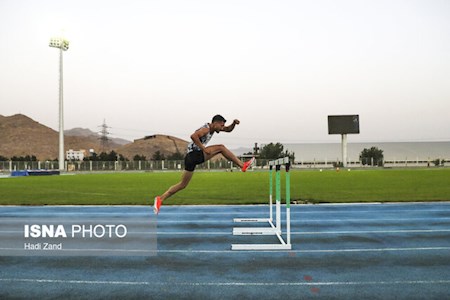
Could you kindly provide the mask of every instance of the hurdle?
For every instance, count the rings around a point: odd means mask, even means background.
[[[290,222],[290,166],[289,157],[284,157],[269,162],[269,218],[236,218],[232,220],[236,223],[268,223],[269,227],[233,227],[233,235],[276,235],[278,238],[280,243],[274,244],[231,244],[231,250],[288,250],[292,249],[291,241]],[[286,172],[286,196],[286,243],[282,235],[281,216],[281,176],[280,172],[283,164]],[[275,223],[274,225],[273,210],[273,168],[275,165]]]

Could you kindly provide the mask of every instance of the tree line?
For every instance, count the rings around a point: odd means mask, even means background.
[[[94,153],[90,156],[84,158],[84,161],[131,161],[125,157],[121,154],[117,153],[114,150],[109,153],[103,152],[99,154]],[[132,160],[135,161],[142,161],[151,160],[155,161],[166,160],[180,160],[184,159],[184,155],[182,153],[178,152],[166,156],[162,153],[160,151],[156,151],[149,160],[145,155],[135,155]]]
[[[288,156],[293,161],[295,161],[295,153],[284,149],[284,145],[278,142],[276,143],[270,143],[259,148],[255,145],[254,151],[243,154],[246,155],[256,155],[259,159],[266,160],[270,160]],[[359,157],[362,165],[380,166],[384,166],[384,157],[383,150],[379,149],[376,147],[372,147],[363,149]],[[110,153],[102,152],[100,154],[94,153],[90,156],[83,159],[85,161],[130,161],[127,158],[113,150]],[[156,151],[149,160],[145,155],[135,155],[132,160],[135,161],[142,161],[151,160],[155,161],[166,160],[184,160],[184,154],[179,152],[174,153],[166,156],[159,151]],[[0,161],[37,161],[36,155],[17,156],[7,157],[0,155]],[[442,165],[444,163],[438,160],[434,162],[436,166]],[[59,159],[55,159],[52,161],[56,161]]]
[[[0,161],[18,161],[22,162],[24,161],[28,162],[33,161],[38,161],[36,156],[35,155],[17,156],[13,156],[9,158],[8,158],[4,156],[0,155]]]
[[[104,152],[98,153],[93,153],[89,157],[85,157],[82,161],[130,161],[129,159],[118,153],[114,151],[108,152],[110,153]],[[140,161],[151,160],[155,161],[162,160],[180,160],[184,159],[184,154],[177,152],[166,156],[162,153],[160,151],[156,151],[149,160],[145,155],[135,155],[132,160],[137,161],[142,160]],[[9,158],[4,156],[0,155],[0,161],[9,161],[26,162],[39,161],[35,155],[17,156],[13,156]],[[58,159],[56,158],[50,161],[58,161]]]

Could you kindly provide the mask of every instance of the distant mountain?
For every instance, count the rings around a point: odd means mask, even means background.
[[[253,152],[253,149],[249,147],[238,147],[240,148],[230,149],[232,153],[233,152],[236,155],[242,155],[246,153]]]
[[[81,128],[77,127],[79,128],[75,128],[67,130],[64,131],[65,135],[70,136],[82,136],[86,137],[93,136],[97,137],[99,135],[89,129],[85,128]]]
[[[68,129],[70,130],[65,130],[64,132],[66,136],[72,136],[87,137],[100,138],[100,134],[92,131],[89,129],[85,128],[81,128],[77,127],[79,128]],[[119,138],[110,138],[113,143],[120,145],[125,145],[131,143],[131,141]]]

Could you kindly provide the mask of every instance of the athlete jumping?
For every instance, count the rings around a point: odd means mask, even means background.
[[[254,157],[250,160],[244,163],[238,158],[228,149],[223,145],[216,145],[206,146],[211,139],[214,133],[229,132],[233,131],[236,125],[240,124],[239,120],[235,119],[231,125],[225,127],[226,120],[220,115],[215,115],[210,123],[206,123],[192,134],[191,137],[192,141],[187,145],[187,153],[185,157],[185,168],[180,182],[170,187],[165,193],[160,196],[156,196],[154,200],[154,210],[155,214],[159,213],[162,202],[179,191],[187,187],[193,175],[196,165],[197,165],[209,160],[218,154],[222,154],[227,159],[239,166],[244,173],[254,161]]]

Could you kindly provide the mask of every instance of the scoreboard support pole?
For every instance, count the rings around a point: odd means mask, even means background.
[[[347,134],[342,134],[341,137],[342,156],[342,163],[343,167],[347,167],[347,156],[348,158],[347,151]]]

